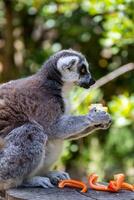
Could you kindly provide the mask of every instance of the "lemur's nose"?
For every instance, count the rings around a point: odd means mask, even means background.
[[[91,85],[95,84],[96,81],[92,78],[91,78],[89,83],[90,85],[91,87]]]

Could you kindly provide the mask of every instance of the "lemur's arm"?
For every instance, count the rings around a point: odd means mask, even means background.
[[[110,122],[106,124],[97,124],[93,126],[88,127],[84,130],[78,134],[76,135],[71,136],[67,139],[71,140],[75,140],[86,136],[99,129],[106,129],[112,124]]]
[[[55,122],[52,127],[50,127],[52,131],[49,136],[55,138],[65,139],[72,138],[76,138],[80,136],[80,138],[82,133],[84,137],[89,131],[92,131],[97,128],[95,127],[97,126],[100,128],[108,128],[111,123],[111,118],[109,114],[104,111],[98,110],[100,111],[95,111],[97,110],[93,108],[89,113],[88,115],[78,116],[72,116],[64,115]]]

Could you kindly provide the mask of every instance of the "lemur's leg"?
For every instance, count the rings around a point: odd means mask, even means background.
[[[50,131],[49,135],[51,138],[51,133],[52,135],[52,137],[63,139],[67,139],[73,137],[74,135],[76,139],[78,135],[78,137],[83,134],[83,137],[89,133],[89,131],[91,132],[95,130],[96,128],[99,129],[104,129],[108,128],[111,123],[111,118],[109,114],[104,111],[99,110],[98,112],[94,107],[89,113],[88,115],[78,116],[67,116],[65,115],[58,119],[56,123],[51,127],[52,132]]]
[[[70,179],[70,177],[68,173],[67,172],[59,171],[50,171],[44,176],[46,177],[37,176],[30,178],[32,179],[25,180],[21,186],[28,187],[34,187],[41,186],[45,188],[50,188],[51,186],[51,188],[55,186],[53,185],[57,185],[60,180],[69,179]]]
[[[52,188],[55,186],[51,184],[53,183],[51,183],[49,178],[48,177],[34,176],[36,177],[32,177],[31,179],[24,180],[22,184],[21,185],[21,186],[28,187],[36,187],[40,186],[44,188]]]
[[[42,127],[39,124],[35,123],[27,123],[22,126],[17,128],[10,132],[8,136],[5,139],[5,146],[0,151],[0,190],[3,190],[21,185],[23,181],[25,178],[30,176],[39,166],[45,153],[45,144],[47,140],[47,136],[44,131]],[[53,187],[53,186],[50,182],[50,180],[46,177],[37,177],[33,179],[33,186]],[[32,182],[30,179],[30,183],[32,186]]]

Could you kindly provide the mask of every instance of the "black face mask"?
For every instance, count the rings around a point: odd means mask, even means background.
[[[95,80],[87,73],[87,74],[80,78],[79,86],[85,88],[86,89],[90,88],[91,85],[95,84]]]

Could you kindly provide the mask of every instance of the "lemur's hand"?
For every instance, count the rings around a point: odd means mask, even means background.
[[[88,117],[88,121],[89,119],[90,123],[94,124],[94,126],[99,128],[106,129],[109,127],[112,121],[110,115],[106,112],[102,110],[96,109],[95,107],[93,108],[89,111]]]

